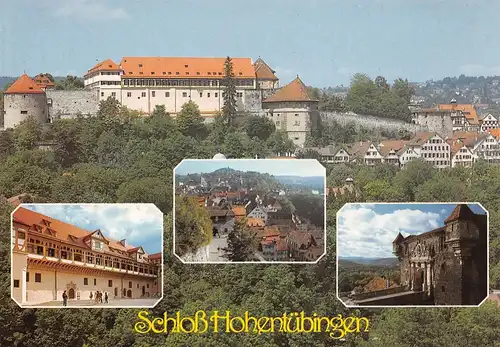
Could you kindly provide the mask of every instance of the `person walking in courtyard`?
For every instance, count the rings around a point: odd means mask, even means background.
[[[93,298],[93,294],[91,291],[90,293],[90,298],[91,302]]]
[[[104,301],[107,305],[108,302],[108,294],[109,293],[105,292]]]
[[[98,304],[99,295],[99,291],[96,291],[95,298],[95,303]]]
[[[66,293],[66,291],[64,291],[62,295],[63,301],[63,306],[67,306],[67,301],[68,297]]]

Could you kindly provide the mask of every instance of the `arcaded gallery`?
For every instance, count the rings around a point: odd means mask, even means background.
[[[12,297],[22,306],[38,305],[62,300],[63,291],[66,291],[70,303],[74,300],[89,300],[92,292],[107,292],[111,300],[124,298],[131,299],[157,297],[161,297],[161,271],[162,253],[149,254],[140,246],[129,245],[126,240],[115,241],[107,237],[104,230],[88,231],[42,214],[20,207],[12,215]]]

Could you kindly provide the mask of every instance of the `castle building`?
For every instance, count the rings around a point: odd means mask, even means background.
[[[48,115],[47,100],[45,91],[38,85],[28,75],[24,74],[19,78],[4,92],[4,108],[3,112],[4,124],[4,129],[13,128],[26,119],[31,116],[43,123],[48,122]]]
[[[99,100],[104,100],[111,96],[119,100],[121,104],[131,109],[150,114],[154,109],[156,105],[165,105],[166,111],[172,115],[177,114],[181,109],[182,105],[191,100],[199,106],[202,116],[212,116],[221,110],[223,106],[224,80],[225,76],[224,67],[226,58],[139,57],[123,57],[119,65],[109,59],[99,63],[89,70],[84,77],[85,87],[93,90],[98,94]],[[253,64],[251,58],[232,58],[233,72],[237,90],[237,103],[239,111],[247,111],[256,107],[251,105],[256,103],[259,110],[263,90],[272,90],[279,86],[279,81],[270,67],[260,58]]]
[[[487,214],[475,214],[465,203],[457,206],[444,222],[444,226],[422,234],[404,237],[399,233],[393,243],[393,252],[399,259],[401,266],[401,284],[414,292],[424,292],[424,301],[431,300],[436,305],[478,305],[488,296],[487,277]]]
[[[124,240],[117,241],[105,236],[103,231],[97,230],[91,232],[38,213],[20,207],[13,213],[12,236],[12,296],[20,305],[29,306],[62,300],[62,295],[65,290],[70,301],[75,300],[89,300],[91,292],[108,292],[110,299],[161,296],[161,253],[150,255],[143,248],[130,245]]]
[[[306,140],[306,136],[311,133],[312,130],[318,126],[320,119],[318,107],[319,101],[311,96],[306,86],[298,76],[293,81],[280,89],[273,95],[267,98],[262,101],[262,107],[268,118],[274,122],[277,130],[285,131],[296,146],[303,146]]]
[[[45,91],[48,89],[54,89],[55,87],[55,83],[50,80],[49,77],[45,74],[39,74],[33,78],[34,81],[41,89]]]

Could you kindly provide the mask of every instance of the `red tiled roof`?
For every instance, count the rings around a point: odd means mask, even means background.
[[[385,141],[381,141],[378,147],[380,148],[378,148],[380,152],[383,156],[387,156],[390,152],[393,149],[396,153],[402,149],[409,141],[399,140],[383,140]]]
[[[318,100],[312,97],[309,93],[306,85],[298,77],[287,85],[280,89],[273,95],[267,99],[263,100],[264,103],[275,102],[318,102]]]
[[[24,74],[16,80],[3,94],[46,94],[27,74]]]
[[[475,215],[469,207],[465,204],[460,204],[455,207],[455,208],[450,215],[445,221],[445,223],[447,223],[460,219],[474,219]]]
[[[500,140],[500,128],[495,128],[497,129],[492,129],[488,132],[492,135],[498,140]]]
[[[33,78],[34,82],[41,88],[53,87],[56,85],[44,74],[39,74]]]
[[[268,66],[261,58],[258,58],[254,65],[255,70],[256,78],[262,80],[268,80],[277,81],[278,79],[275,74],[275,71]]]
[[[309,240],[311,240],[314,242],[311,244],[315,245],[315,241],[311,233],[309,232],[302,232],[297,230],[293,230],[288,234],[287,239],[296,243],[299,247],[303,246],[307,246],[309,244]]]
[[[263,219],[257,218],[247,218],[247,226],[250,227],[263,227],[265,226],[265,222]]]
[[[74,243],[78,244],[81,246],[86,247],[82,239],[93,233],[86,230],[45,215],[20,207],[14,212],[13,216],[15,220],[24,224],[32,226],[35,225],[39,225],[42,220],[50,221],[50,228],[56,231],[56,238],[64,242],[68,242],[69,239]],[[107,238],[109,242],[109,247],[125,252],[136,247],[128,245],[126,248],[118,241]]]
[[[90,69],[85,76],[86,76],[92,73],[100,71],[121,71],[121,70],[120,66],[115,63],[110,59],[107,59],[107,60],[100,62]]]
[[[221,79],[225,78],[224,67],[226,58],[176,57],[123,57],[120,64],[124,72],[124,77],[140,77],[163,78],[200,78]],[[232,58],[234,78],[255,78],[255,71],[250,58]]]
[[[149,261],[150,260],[161,260],[162,256],[162,253],[155,253],[148,256]]]
[[[437,106],[439,110],[455,110],[462,111],[469,122],[470,124],[475,125],[479,124],[479,118],[476,110],[473,104],[441,104]]]

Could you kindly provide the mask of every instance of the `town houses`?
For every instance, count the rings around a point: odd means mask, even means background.
[[[219,182],[209,189],[205,185],[206,180],[202,177],[199,184],[189,184],[179,183],[176,187],[176,193],[195,197],[201,207],[206,209],[212,221],[214,237],[225,237],[234,230],[235,221],[245,221],[246,228],[254,234],[258,245],[258,258],[265,261],[306,261],[313,262],[317,260],[323,255],[325,246],[324,229],[312,224],[299,216],[296,212],[292,212],[280,202],[286,192],[282,190],[266,191],[239,188],[236,192],[226,181]]]
[[[409,140],[384,140],[377,143],[369,141],[362,141],[347,145],[343,144],[338,146],[332,145],[322,148],[311,148],[318,152],[320,161],[326,164],[355,163],[360,163],[371,166],[383,163],[392,164],[403,168],[411,161],[417,158],[421,158],[439,169],[458,166],[469,166],[481,159],[491,163],[500,163],[500,134],[496,128],[486,132],[456,131],[448,137],[442,136],[436,132],[420,132],[416,134]]]

